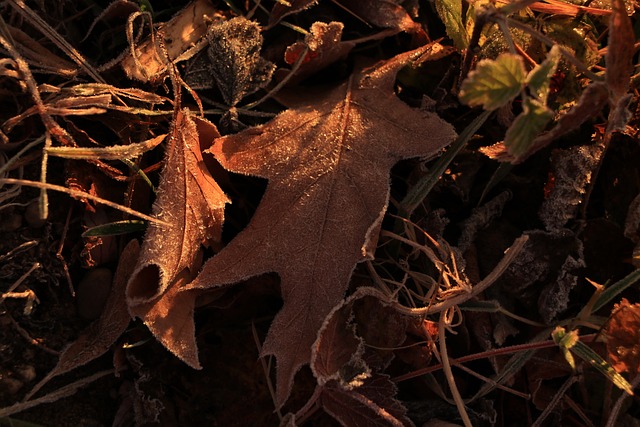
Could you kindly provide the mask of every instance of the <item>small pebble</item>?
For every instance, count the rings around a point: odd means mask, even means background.
[[[17,213],[9,213],[11,214],[2,215],[0,218],[0,232],[12,232],[18,230],[22,225],[22,216]]]
[[[87,271],[83,278],[79,284],[76,292],[78,313],[81,318],[88,320],[95,320],[100,316],[110,292],[113,278],[113,272],[107,268],[102,267],[98,267]]]

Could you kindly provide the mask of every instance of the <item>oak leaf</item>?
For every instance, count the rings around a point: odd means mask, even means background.
[[[185,357],[185,352],[172,348],[179,345],[181,337],[186,337],[189,343],[193,338],[193,328],[187,324],[184,328],[179,328],[185,315],[191,315],[194,297],[184,293],[177,296],[180,285],[189,281],[189,275],[197,272],[201,264],[201,245],[208,246],[220,239],[225,204],[228,200],[205,166],[202,152],[205,141],[211,141],[219,135],[215,126],[206,120],[190,116],[186,109],[177,113],[169,140],[162,178],[158,188],[158,197],[153,207],[153,215],[170,226],[150,222],[136,268],[127,285],[126,295],[130,313],[141,318],[160,342],[194,368],[199,366],[195,353]],[[164,322],[157,322],[158,313],[162,314]],[[171,330],[167,331],[168,324],[174,324]]]
[[[432,158],[456,137],[453,127],[433,113],[415,110],[398,99],[393,92],[395,76],[399,70],[430,49],[426,46],[397,56],[368,69],[355,72],[347,82],[317,98],[283,112],[267,124],[216,140],[211,150],[223,167],[234,172],[265,177],[269,182],[261,202],[248,226],[223,250],[207,262],[199,275],[186,289],[204,289],[233,284],[247,278],[269,272],[277,272],[280,277],[284,306],[274,320],[263,347],[263,355],[275,355],[277,359],[277,401],[279,406],[286,402],[296,371],[310,360],[312,345],[324,318],[341,299],[347,288],[351,274],[357,263],[371,258],[377,231],[388,204],[390,169],[400,160],[413,157]]]

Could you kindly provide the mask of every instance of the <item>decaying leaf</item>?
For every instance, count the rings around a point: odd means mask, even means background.
[[[168,227],[150,223],[142,248],[138,265],[127,286],[127,297],[129,306],[145,303],[162,295],[172,281],[185,269],[193,270],[193,266],[200,252],[200,245],[208,246],[213,242],[219,240],[223,221],[224,207],[228,200],[206,168],[201,152],[211,140],[220,135],[214,125],[203,119],[189,116],[188,109],[178,112],[171,132],[161,182],[158,189],[158,197],[153,207],[154,216],[172,225]]]
[[[132,240],[124,249],[120,257],[112,288],[102,313],[99,318],[80,334],[77,340],[67,347],[61,354],[57,364],[31,391],[26,398],[28,399],[32,396],[53,378],[86,364],[106,353],[109,349],[125,330],[131,319],[127,310],[125,295],[126,284],[136,264],[140,249],[137,240]]]
[[[207,33],[207,38],[209,45],[207,51],[210,61],[210,70],[227,105],[234,106],[245,96],[254,92],[268,84],[275,69],[275,65],[259,56],[263,38],[260,33],[260,28],[258,24],[243,17],[238,17],[210,27]]]
[[[167,65],[164,52],[168,55],[168,59],[172,61],[185,60],[193,55],[183,55],[201,41],[205,35],[212,18],[217,14],[216,7],[208,0],[196,0],[182,9],[169,21],[161,25],[160,33],[148,38],[139,46],[135,47],[135,51],[121,62],[121,66],[129,78],[145,82],[154,80],[165,73]],[[194,49],[191,54],[197,53],[198,49]],[[200,48],[205,46],[201,43]]]
[[[406,417],[406,408],[395,399],[397,389],[394,383],[385,375],[378,374],[363,380],[359,387],[349,390],[344,388],[334,381],[325,386],[319,399],[323,409],[342,424],[347,426],[362,427],[374,426],[385,427],[394,426],[392,427],[412,426],[413,424],[410,419]]]
[[[273,354],[277,356],[277,402],[280,407],[289,395],[295,372],[310,360],[312,344],[325,316],[342,298],[356,263],[371,258],[377,231],[389,200],[389,169],[401,159],[413,157],[431,158],[456,137],[450,125],[431,113],[414,110],[398,99],[392,91],[396,73],[431,47],[426,46],[397,56],[374,67],[354,73],[349,81],[317,98],[283,112],[267,124],[216,140],[211,150],[223,167],[231,171],[269,178],[268,187],[250,224],[226,247],[206,264],[189,289],[215,288],[268,272],[277,272],[280,276],[284,306],[273,322],[263,348],[263,355]]]
[[[285,53],[285,61],[290,65],[294,64],[302,54],[306,51],[306,56],[298,69],[294,78],[297,81],[301,80],[313,73],[318,71],[346,56],[355,45],[355,43],[341,40],[342,36],[343,24],[339,22],[333,22],[327,23],[321,22],[317,22],[311,25],[310,32],[305,36],[304,41],[297,42],[288,47]],[[289,83],[295,83],[291,79]]]
[[[272,10],[269,16],[268,28],[272,27],[279,23],[283,18],[289,15],[311,7],[315,5],[319,0],[292,0],[285,2],[275,2]]]
[[[607,343],[607,349],[609,357],[614,368],[618,373],[627,372],[634,374],[640,371],[640,304],[630,304],[629,301],[623,298],[621,302],[615,305],[612,316],[608,323],[606,331],[608,336]]]
[[[387,376],[379,372],[385,365],[378,364],[379,359],[378,355],[366,354],[365,349],[371,353],[379,353],[402,345],[406,338],[407,328],[412,320],[389,307],[387,302],[381,301],[376,293],[371,293],[367,287],[360,287],[357,291],[335,307],[327,317],[318,333],[318,337],[313,345],[311,367],[321,389],[319,401],[324,410],[344,425],[379,425],[384,426],[413,424],[405,417],[406,409],[395,397],[397,389]]]
[[[358,0],[337,0],[335,1],[359,18],[374,26],[391,30],[395,32],[403,32],[415,33],[423,31],[419,23],[415,23],[405,8],[400,5],[398,0],[372,0],[365,2]]]
[[[220,238],[224,207],[228,200],[209,173],[204,163],[201,150],[219,134],[213,124],[202,119],[191,117],[186,109],[178,113],[171,134],[157,199],[153,207],[154,215],[172,225],[168,227],[155,224],[149,226],[136,268],[127,285],[127,301],[131,315],[140,317],[158,340],[171,351],[192,367],[199,367],[195,344],[193,321],[194,293],[179,293],[180,289],[189,281],[201,265],[201,245],[209,246]]]
[[[604,153],[604,147],[602,143],[575,147],[564,150],[554,150],[551,157],[552,167],[551,172],[554,179],[554,184],[549,194],[540,207],[539,214],[547,230],[554,230],[564,227],[568,221],[574,218],[578,208],[582,203],[593,175],[600,163],[601,158]]]
[[[521,252],[498,281],[498,286],[490,288],[490,296],[498,300],[506,307],[510,307],[515,297],[525,307],[537,308],[537,312],[545,322],[551,322],[556,314],[560,313],[566,309],[570,290],[577,282],[574,269],[583,265],[583,247],[581,241],[568,229],[558,229],[551,232],[545,232],[541,230],[533,230],[525,233],[529,238]]]

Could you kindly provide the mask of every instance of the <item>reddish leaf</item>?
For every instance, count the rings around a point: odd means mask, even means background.
[[[220,238],[224,207],[228,200],[206,168],[201,152],[203,141],[211,141],[219,135],[214,125],[202,119],[192,118],[185,109],[177,114],[172,131],[157,199],[153,208],[155,216],[169,223],[170,227],[150,223],[142,248],[137,267],[128,284],[126,292],[130,313],[141,318],[160,342],[173,353],[192,367],[199,367],[195,344],[193,321],[194,293],[179,293],[180,288],[189,281],[201,265],[201,245],[208,246]]]
[[[301,80],[313,73],[326,67],[347,55],[356,44],[352,42],[341,41],[342,33],[344,26],[341,22],[331,22],[329,23],[317,22],[311,25],[309,33],[305,36],[304,41],[297,42],[287,48],[285,55],[285,61],[291,65],[297,61],[299,57],[308,49],[301,65],[298,69],[294,78],[297,81]]]
[[[406,408],[398,401],[394,397],[397,391],[395,384],[386,376],[378,374],[363,381],[361,385],[348,389],[333,381],[324,387],[320,398],[320,402],[324,410],[343,425],[353,427],[371,427],[375,426],[386,427],[392,426],[397,427],[414,425],[406,416]]]
[[[201,153],[203,141],[210,141],[219,135],[214,125],[202,119],[189,117],[188,110],[178,112],[170,138],[161,182],[158,189],[158,197],[153,207],[154,216],[172,225],[168,226],[151,223],[145,237],[137,267],[127,286],[127,296],[130,307],[143,303],[147,303],[163,294],[171,282],[185,269],[191,269],[200,252],[200,244],[207,246],[220,238],[224,207],[228,200],[207,170]]]
[[[325,317],[343,296],[356,263],[370,258],[378,227],[388,204],[390,168],[401,159],[415,157],[433,157],[456,137],[453,128],[434,114],[411,109],[393,94],[395,76],[399,69],[424,53],[430,45],[398,56],[375,67],[355,73],[347,82],[317,98],[282,113],[266,125],[216,140],[211,150],[223,166],[230,171],[269,178],[269,184],[252,221],[228,246],[208,262],[190,288],[211,288],[236,283],[249,277],[275,271],[280,275],[284,306],[274,320],[263,348],[263,353],[277,356],[277,403],[282,406],[289,394],[295,372],[310,360],[311,346]]]
[[[617,372],[629,372],[633,374],[640,372],[640,304],[630,304],[625,298],[620,303],[615,305],[614,311],[610,320],[607,326],[607,349],[612,365]]]
[[[63,374],[88,363],[104,354],[125,330],[131,319],[128,312],[124,296],[127,282],[135,266],[140,249],[137,240],[132,240],[124,249],[120,257],[112,288],[104,309],[100,317],[81,333],[77,340],[67,347],[61,354],[57,364],[32,390],[27,397],[27,399],[34,394],[52,378]]]

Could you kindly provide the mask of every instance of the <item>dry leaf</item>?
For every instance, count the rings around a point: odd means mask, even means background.
[[[287,2],[276,2],[273,7],[269,16],[268,27],[266,28],[271,28],[277,24],[285,17],[289,15],[311,7],[315,5],[319,0],[291,0]]]
[[[260,51],[263,39],[258,24],[243,17],[238,17],[210,27],[207,33],[209,44],[207,51],[210,62],[210,71],[215,79],[227,106],[235,106],[243,97],[256,91],[269,83],[275,67],[272,63],[260,57]]]
[[[382,28],[387,28],[399,32],[403,31],[413,33],[422,31],[420,24],[414,22],[409,14],[403,7],[399,5],[400,1],[395,0],[376,0],[364,2],[360,0],[336,0],[340,4],[355,15],[372,25]]]
[[[346,389],[335,381],[328,383],[323,389],[319,400],[323,409],[344,426],[363,427],[392,427],[413,426],[411,420],[406,417],[406,409],[395,397],[397,389],[394,383],[385,375],[378,374],[362,381],[361,385],[352,389]]]
[[[411,109],[393,94],[395,76],[399,69],[424,53],[430,45],[398,56],[369,69],[357,72],[347,82],[304,105],[287,110],[265,125],[216,140],[211,150],[222,165],[230,171],[269,178],[269,184],[252,221],[229,245],[207,263],[198,277],[189,287],[193,289],[212,288],[235,283],[247,278],[269,272],[277,272],[280,276],[284,307],[274,320],[263,348],[263,355],[272,354],[277,356],[277,402],[280,407],[288,397],[295,372],[310,359],[311,347],[324,318],[343,296],[356,263],[372,257],[370,250],[388,203],[390,168],[401,159],[415,157],[431,158],[455,138],[455,129],[434,114]]]
[[[207,30],[210,22],[217,12],[214,5],[209,0],[196,0],[185,7],[169,21],[161,25],[160,28],[163,40],[159,39],[157,34],[149,38],[135,49],[136,59],[131,55],[125,57],[121,64],[123,69],[129,78],[145,82],[156,79],[164,73],[167,65],[163,51],[167,54],[169,60],[174,61],[188,59],[190,55],[185,57],[184,53],[200,42]],[[193,54],[198,52],[194,49]]]
[[[632,115],[628,108],[632,96],[627,94],[630,84],[630,80],[634,69],[633,58],[635,54],[635,36],[633,26],[625,8],[624,0],[611,0],[612,14],[610,18],[608,47],[606,57],[606,67],[605,79],[609,92],[609,102],[612,108],[609,114],[607,132],[624,131],[626,126]]]
[[[189,116],[188,110],[179,111],[175,119],[168,145],[164,168],[158,190],[158,197],[153,207],[154,216],[172,225],[167,227],[156,223],[150,223],[142,248],[140,258],[136,269],[127,286],[127,298],[130,307],[150,301],[160,296],[183,270],[188,269],[192,271],[200,252],[200,245],[208,246],[219,239],[223,220],[224,207],[228,200],[206,168],[202,155],[203,145],[220,135],[215,126],[206,120]]]
[[[538,214],[548,230],[562,229],[570,220],[575,218],[578,208],[582,204],[593,175],[597,172],[604,150],[603,142],[594,144],[574,147],[564,150],[557,149],[553,151],[551,157],[551,172],[554,179],[554,184],[539,210]]]
[[[606,330],[608,335],[607,344],[607,350],[612,365],[618,373],[627,372],[634,374],[640,371],[640,304],[630,304],[624,297],[621,302],[615,305],[613,313]]]
[[[341,22],[333,22],[327,23],[321,22],[317,22],[311,25],[309,33],[305,35],[304,41],[297,42],[288,47],[285,52],[285,61],[290,65],[294,64],[305,51],[308,50],[304,59],[293,78],[288,82],[292,83],[302,80],[311,74],[318,71],[339,60],[347,55],[355,45],[355,43],[341,40],[344,26]]]
[[[67,347],[61,354],[57,364],[30,392],[26,398],[28,399],[50,380],[56,376],[63,374],[88,363],[104,354],[125,330],[131,319],[128,312],[124,296],[127,282],[135,266],[139,253],[140,248],[137,240],[132,240],[122,252],[110,294],[100,317],[81,333],[77,340]]]

